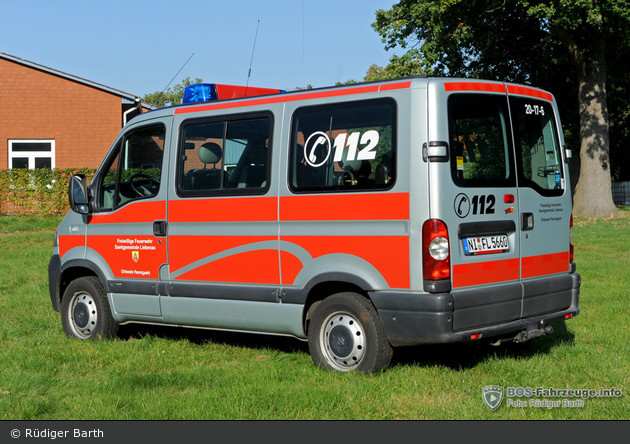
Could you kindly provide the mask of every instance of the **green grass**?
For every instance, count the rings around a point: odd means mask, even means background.
[[[574,240],[578,270],[582,277],[581,314],[571,321],[555,324],[556,334],[521,344],[509,344],[496,347],[478,343],[396,349],[392,366],[377,375],[331,373],[314,368],[305,343],[290,338],[149,326],[122,326],[119,339],[92,342],[67,339],[62,330],[59,314],[52,310],[48,292],[47,265],[51,252],[53,233],[60,219],[0,217],[0,420],[205,419],[628,419],[630,407],[627,397],[630,379],[630,211],[625,210],[620,218],[600,220],[575,219]],[[504,404],[493,413],[482,403],[481,388],[491,384],[508,387],[595,389],[615,387],[623,391],[623,398],[587,399],[583,408],[513,408]]]

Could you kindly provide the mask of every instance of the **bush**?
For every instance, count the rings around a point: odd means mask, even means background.
[[[70,178],[73,174],[84,174],[89,182],[97,170],[84,168],[71,168],[69,169],[20,169],[0,170],[0,215],[23,216],[58,216],[63,215],[69,211],[69,207],[67,190]]]

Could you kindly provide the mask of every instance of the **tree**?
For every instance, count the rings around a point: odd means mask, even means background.
[[[401,57],[397,56],[392,57],[387,67],[383,68],[373,63],[368,69],[363,81],[374,81],[386,79],[402,77],[406,76],[427,74],[427,72],[422,66],[418,59],[414,55],[416,51],[410,51]]]
[[[447,0],[402,0],[388,11],[378,10],[373,27],[382,37],[387,49],[399,46],[408,50],[404,56],[393,58],[384,70],[387,75],[396,71],[412,74],[405,66],[420,69],[429,75],[486,78],[535,85],[554,92],[565,116],[580,123],[565,127],[565,136],[575,140],[579,132],[580,172],[574,195],[574,213],[586,216],[605,216],[618,213],[612,200],[611,186],[609,119],[606,90],[609,67],[617,54],[607,57],[607,47],[613,45],[628,55],[630,44],[630,2],[626,0]],[[617,80],[625,79],[621,73],[614,76]]]
[[[161,92],[157,91],[146,95],[142,97],[142,101],[155,105],[159,108],[172,105],[181,104],[185,88],[193,84],[202,83],[203,79],[197,78],[191,81],[190,77],[186,77],[180,84],[176,85],[172,88],[168,88]]]

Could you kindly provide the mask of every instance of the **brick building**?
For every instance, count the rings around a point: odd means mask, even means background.
[[[0,52],[0,169],[15,168],[45,168],[98,167],[123,125],[139,112],[151,109],[151,105],[143,103],[140,109],[136,96],[93,82]]]

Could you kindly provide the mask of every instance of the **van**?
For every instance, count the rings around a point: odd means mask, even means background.
[[[193,87],[213,89],[215,99],[159,109],[138,115],[123,128],[88,187],[85,176],[73,175],[69,187],[70,211],[57,230],[49,266],[50,298],[68,336],[83,339],[114,336],[120,324],[146,323],[292,336],[307,341],[315,365],[331,370],[375,372],[389,365],[393,347],[486,340],[522,342],[554,332],[551,324],[577,316],[580,284],[571,245],[572,203],[568,164],[571,153],[564,145],[557,104],[552,93],[528,86],[481,80],[414,77],[359,85],[285,92],[256,89],[253,96],[242,88],[203,84]]]

